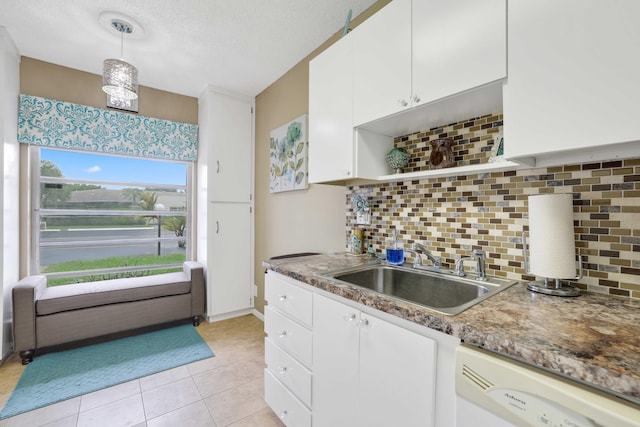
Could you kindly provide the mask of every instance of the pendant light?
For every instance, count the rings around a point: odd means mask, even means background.
[[[131,34],[133,31],[133,26],[125,21],[114,18],[111,22],[111,26],[121,34],[121,59],[108,59],[104,60],[103,69],[103,83],[102,90],[113,98],[121,100],[134,100],[138,98],[138,71],[134,66],[122,60],[123,54],[123,44],[124,34]]]

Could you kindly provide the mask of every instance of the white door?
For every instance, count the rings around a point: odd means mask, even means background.
[[[352,37],[344,37],[312,60],[309,65],[309,183],[315,183],[347,179],[353,177],[353,150],[354,138],[353,127],[352,100],[353,96]]]
[[[313,299],[313,380],[312,385],[313,423],[314,427],[352,427],[356,425],[356,419],[358,383],[358,340],[359,330],[357,323],[360,315],[358,311],[338,302],[316,294]]]
[[[212,113],[210,128],[211,138],[200,141],[200,143],[209,143],[209,194],[210,200],[228,202],[249,202],[251,198],[252,169],[253,123],[252,103],[229,96],[215,93],[212,97]]]
[[[354,125],[357,126],[389,115],[410,107],[411,85],[411,0],[394,0],[353,30],[351,34],[354,40]]]
[[[251,218],[250,205],[245,203],[210,203],[208,247],[209,257],[207,275],[207,290],[208,298],[207,315],[212,316],[252,307],[251,280]]]
[[[506,77],[506,30],[506,0],[459,0],[453,1],[431,0],[418,0],[412,2],[412,66],[413,98],[414,104],[429,102],[465,91]]]
[[[398,426],[409,427],[413,426],[430,427],[434,425],[435,358],[436,341],[369,315],[361,313],[359,395],[359,426]]]
[[[595,0],[538,0],[536,1],[509,1],[508,56],[509,75],[504,90],[505,156],[509,158],[543,155],[558,158],[559,151],[580,149],[588,154],[590,148],[617,143],[631,142],[640,140],[640,83],[640,56],[637,51],[640,44],[640,2],[633,0],[606,2]]]

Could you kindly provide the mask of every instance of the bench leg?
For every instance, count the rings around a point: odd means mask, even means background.
[[[198,325],[199,327],[200,321],[200,317],[198,316],[194,316],[192,320],[193,326],[197,327]]]
[[[32,362],[34,357],[35,351],[33,350],[27,350],[19,352],[19,355],[22,361],[22,365],[27,365],[31,362]]]

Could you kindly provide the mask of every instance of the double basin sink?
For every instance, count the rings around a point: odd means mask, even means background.
[[[352,286],[364,288],[395,298],[417,304],[431,310],[447,315],[455,315],[518,282],[511,280],[489,277],[484,281],[455,275],[452,270],[440,269],[435,269],[431,271],[402,266],[394,266],[382,264],[374,264],[346,270],[335,271],[323,274],[321,276],[344,282]]]

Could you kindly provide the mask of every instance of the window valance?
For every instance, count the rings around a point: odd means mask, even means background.
[[[115,154],[152,158],[193,161],[197,159],[198,133],[198,126],[194,125],[125,113],[21,94],[19,106],[18,129],[18,142],[54,148],[61,148]]]

